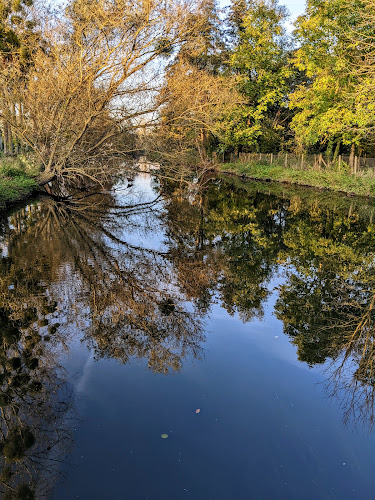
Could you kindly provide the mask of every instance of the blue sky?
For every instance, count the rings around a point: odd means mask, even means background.
[[[304,0],[279,0],[279,4],[281,5],[285,5],[287,8],[290,14],[290,21],[292,22],[300,15],[304,13],[305,9],[306,1]],[[219,5],[222,7],[228,6],[230,4],[230,0],[219,0]]]
[[[288,9],[291,15],[292,19],[294,19],[299,15],[303,13],[305,9],[305,1],[303,0],[280,0],[279,4],[284,4]]]

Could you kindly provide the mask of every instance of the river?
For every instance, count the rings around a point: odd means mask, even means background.
[[[46,196],[32,201],[0,217],[0,382],[1,429],[0,482],[3,498],[78,499],[341,499],[370,499],[374,497],[375,434],[373,429],[375,382],[374,304],[375,300],[375,202],[279,185],[212,178],[201,188],[193,184],[186,191],[143,173],[130,180],[123,178],[108,192],[61,202]]]

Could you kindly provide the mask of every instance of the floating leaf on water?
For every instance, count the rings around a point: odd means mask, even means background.
[[[168,438],[168,434],[164,434],[166,433],[162,434],[161,435],[162,440],[163,439],[167,439]]]
[[[196,409],[195,413],[197,414],[200,413],[201,410],[199,409],[200,408]]]

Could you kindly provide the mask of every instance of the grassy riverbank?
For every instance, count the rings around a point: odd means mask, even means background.
[[[0,159],[0,210],[4,209],[7,206],[15,203],[31,195],[37,188],[37,184],[33,178],[33,174],[32,169],[25,164],[21,159],[5,158],[7,159]]]
[[[324,189],[363,196],[370,196],[375,197],[375,174],[371,171],[359,174],[354,176],[347,172],[331,170],[301,170],[293,168],[286,168],[283,166],[271,165],[267,165],[259,163],[244,164],[238,163],[227,163],[218,166],[220,172],[228,173],[246,177],[250,179],[257,179],[261,180],[274,181]]]

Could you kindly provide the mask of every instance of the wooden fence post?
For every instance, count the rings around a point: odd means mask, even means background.
[[[322,154],[319,154],[319,170],[321,170],[322,160]]]
[[[273,160],[273,153],[271,153],[270,158],[270,163],[272,166]]]
[[[287,168],[287,164],[288,154],[287,152],[285,155],[285,168]]]
[[[341,169],[342,157],[343,156],[339,155],[338,160],[338,171],[340,172]]]
[[[303,169],[304,163],[304,156],[302,153],[301,158],[301,171]]]

